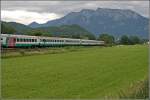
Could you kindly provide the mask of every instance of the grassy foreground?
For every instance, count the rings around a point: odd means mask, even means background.
[[[53,98],[57,99],[62,98],[75,98],[73,99],[82,98],[120,98],[120,91],[124,90],[128,92],[131,91],[130,86],[136,84],[140,81],[145,80],[148,76],[148,46],[137,45],[135,46],[121,46],[101,48],[99,47],[87,48],[81,51],[60,53],[58,54],[54,54],[34,55],[21,57],[3,58],[2,61],[2,97],[5,98]],[[122,97],[125,98],[125,96]]]

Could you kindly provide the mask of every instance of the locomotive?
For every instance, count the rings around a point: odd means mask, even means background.
[[[62,46],[89,46],[104,45],[104,41],[91,40],[81,39],[64,38],[56,37],[51,37],[37,36],[21,35],[4,34],[1,34],[1,46],[4,48],[14,48],[29,47],[47,47]]]

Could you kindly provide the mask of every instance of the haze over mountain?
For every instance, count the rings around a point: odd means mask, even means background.
[[[130,10],[116,9],[99,8],[95,10],[85,9],[84,9],[79,12],[72,12],[63,17],[62,18],[50,21],[47,22],[43,24],[39,24],[35,22],[34,22],[28,25],[33,28],[42,27],[55,26],[66,25],[70,25],[75,24],[79,25],[89,31],[97,35],[104,33],[108,33],[113,35],[116,36],[120,36],[124,34],[131,35],[137,35],[143,37],[148,37],[148,18],[144,17],[137,13]]]

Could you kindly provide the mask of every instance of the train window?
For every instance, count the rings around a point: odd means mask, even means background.
[[[37,39],[35,39],[35,42],[37,42]]]
[[[43,39],[43,42],[46,42],[46,39]]]
[[[29,39],[27,39],[27,42],[29,42]]]
[[[3,38],[0,39],[3,40]]]
[[[27,39],[23,39],[23,42],[27,41],[25,40]]]
[[[19,42],[19,38],[17,38],[17,42]]]
[[[32,39],[32,42],[34,42],[34,39]]]

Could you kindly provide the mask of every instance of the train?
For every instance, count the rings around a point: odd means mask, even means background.
[[[49,47],[64,46],[95,46],[104,45],[104,41],[91,40],[83,39],[77,39],[67,38],[53,37],[37,36],[21,35],[5,34],[1,34],[1,47],[6,48],[15,48],[30,47]]]

